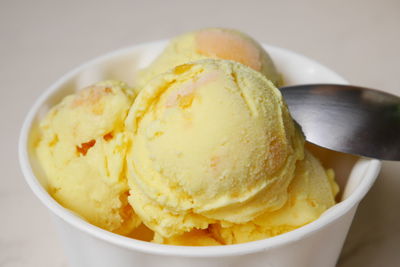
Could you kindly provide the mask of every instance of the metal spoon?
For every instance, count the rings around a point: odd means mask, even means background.
[[[293,117],[301,126],[308,141],[322,147],[342,152],[384,160],[400,161],[400,97],[372,89],[346,85],[326,84],[308,84],[280,88]]]

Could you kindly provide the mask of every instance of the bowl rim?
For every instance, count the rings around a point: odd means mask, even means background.
[[[134,50],[141,49],[153,45],[165,45],[168,40],[162,40],[160,41],[149,42],[116,50],[88,61],[82,64],[68,72],[47,88],[36,100],[30,109],[24,120],[20,133],[18,144],[18,150],[20,167],[27,183],[32,191],[47,208],[58,217],[71,226],[98,239],[129,250],[133,250],[151,254],[174,256],[197,257],[210,257],[235,256],[254,253],[275,248],[303,239],[311,234],[320,230],[342,217],[357,205],[369,190],[373,184],[378,174],[381,167],[381,161],[373,159],[360,159],[368,164],[362,180],[353,193],[346,199],[335,205],[335,209],[314,221],[306,225],[294,230],[271,238],[239,244],[232,245],[196,247],[192,246],[181,246],[157,244],[130,238],[113,233],[95,226],[87,222],[62,206],[48,194],[36,178],[31,166],[29,158],[28,146],[30,130],[34,119],[40,108],[47,99],[60,88],[60,86],[82,71],[92,66],[108,60],[117,56],[121,56]],[[262,44],[269,52],[274,51],[279,52],[291,57],[301,58],[311,64],[336,76],[338,83],[348,83],[346,80],[328,68],[315,61],[295,52],[283,48]]]

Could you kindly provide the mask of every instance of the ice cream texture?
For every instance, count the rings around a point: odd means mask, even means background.
[[[305,150],[305,158],[297,163],[294,177],[288,188],[288,200],[283,207],[275,211],[264,213],[249,222],[241,224],[237,224],[224,221],[219,221],[210,225],[206,230],[195,230],[182,234],[167,238],[161,236],[156,234],[153,242],[172,245],[207,246],[237,244],[269,238],[278,235],[294,230],[319,218],[323,212],[335,204],[335,197],[339,190],[338,186],[334,179],[334,174],[332,169],[324,169],[318,159],[313,156],[308,150]]]
[[[296,163],[303,158],[304,139],[300,131],[294,124],[278,89],[260,73],[244,65],[232,61],[208,59],[189,64],[181,65],[168,72],[153,79],[140,93],[133,104],[126,121],[127,131],[131,133],[133,141],[131,148],[127,154],[128,178],[132,191],[129,201],[145,224],[163,237],[170,237],[188,232],[194,229],[206,229],[212,224],[222,220],[233,223],[247,223],[263,213],[280,209],[287,201],[287,189],[294,175]]]
[[[206,229],[195,229],[184,233],[180,235],[176,235],[168,238],[162,236],[156,233],[155,234],[152,242],[162,244],[172,245],[189,246],[213,246],[224,245],[215,238],[215,234],[210,232]]]
[[[113,232],[121,234],[127,234],[141,222],[127,201],[129,190],[125,173],[125,156],[128,145],[128,139],[124,130],[124,121],[134,98],[134,93],[125,83],[114,81],[105,81],[96,84],[64,98],[60,103],[51,109],[40,125],[40,138],[37,143],[36,152],[47,178],[49,192],[59,203],[82,217],[92,224]]]
[[[268,54],[259,43],[246,34],[236,30],[220,28],[208,28],[184,34],[173,39],[161,54],[155,60],[150,66],[146,68],[140,73],[138,81],[138,88],[142,88],[147,82],[157,75],[165,72],[176,66],[201,59],[212,58],[230,60],[238,62],[248,66],[262,73],[278,87],[283,83],[280,75],[276,69],[273,62]]]
[[[334,179],[334,175],[331,169],[325,170],[320,163],[311,153],[305,150],[305,159],[298,162],[296,168],[294,178],[288,188],[288,200],[282,208],[272,212],[266,212],[250,222],[243,224],[235,224],[223,222],[211,226],[212,236],[222,244],[236,244],[268,238],[296,229],[319,218],[322,213],[335,204],[335,197],[339,189]]]

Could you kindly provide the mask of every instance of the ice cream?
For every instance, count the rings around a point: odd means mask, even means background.
[[[304,137],[293,121],[277,86],[282,83],[271,59],[261,46],[245,34],[232,30],[212,28],[194,32],[175,38],[158,58],[140,74],[138,95],[123,82],[113,81],[100,82],[66,97],[47,114],[41,124],[35,151],[46,178],[49,193],[62,205],[91,223],[106,230],[133,238],[162,244],[196,246],[210,246],[242,243],[267,238],[293,230],[313,221],[334,204],[338,188],[334,180],[333,171],[324,169],[321,164],[304,146]]]
[[[334,180],[333,170],[324,170],[321,164],[311,153],[306,150],[304,160],[298,162],[296,167],[295,176],[288,188],[289,199],[282,208],[272,212],[266,212],[248,223],[244,224],[234,224],[223,222],[212,225],[211,231],[214,238],[223,244],[234,244],[247,242],[272,237],[298,228],[319,218],[322,213],[335,204],[335,197],[338,192],[338,187]]]
[[[322,213],[335,204],[335,197],[339,190],[334,178],[334,174],[332,169],[325,170],[319,161],[306,149],[304,160],[298,161],[294,177],[288,188],[288,200],[283,207],[275,211],[270,212],[266,212],[247,223],[241,224],[236,224],[222,221],[212,224],[205,230],[195,230],[182,234],[167,238],[161,236],[156,234],[153,242],[172,245],[205,246],[236,244],[259,240],[272,237],[298,228],[315,220],[320,217]]]
[[[297,162],[303,159],[304,139],[299,129],[295,126],[279,91],[264,75],[244,65],[232,61],[207,59],[188,64],[181,65],[166,73],[156,77],[145,86],[136,99],[126,120],[126,128],[132,139],[132,145],[127,154],[127,164],[129,184],[132,190],[129,201],[139,216],[146,225],[164,238],[169,238],[189,232],[195,229],[205,229],[221,220],[237,224],[250,222],[263,213],[277,210],[284,206],[288,198],[287,189],[293,178]]]
[[[48,191],[60,204],[74,212],[93,224],[110,231],[121,234],[127,234],[141,222],[132,209],[127,200],[129,193],[125,172],[125,156],[129,140],[124,130],[124,121],[134,98],[134,93],[123,82],[109,81],[98,83],[65,98],[49,112],[40,125],[40,136],[36,149],[37,155],[48,181]]]
[[[282,84],[281,77],[275,67],[273,62],[268,54],[257,42],[247,35],[236,30],[219,28],[209,28],[188,33],[177,37],[172,40],[159,57],[148,67],[140,73],[138,83],[138,88],[142,88],[147,82],[157,75],[165,72],[179,65],[198,60],[208,58],[216,58],[236,61],[252,68],[262,73],[278,87]]]
[[[162,244],[172,245],[189,246],[214,246],[223,245],[223,243],[219,242],[216,238],[214,233],[212,233],[207,229],[202,230],[198,229],[194,229],[189,232],[186,232],[180,235],[177,235],[167,238],[155,233],[154,237],[151,242]]]

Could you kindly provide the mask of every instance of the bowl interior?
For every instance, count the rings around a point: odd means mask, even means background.
[[[89,62],[75,69],[64,76],[50,87],[38,100],[33,107],[26,120],[22,131],[20,149],[22,167],[30,171],[24,171],[26,178],[36,195],[44,202],[52,201],[44,190],[47,186],[46,179],[38,164],[32,148],[38,140],[38,126],[40,121],[50,108],[59,102],[63,97],[100,80],[112,79],[121,80],[134,85],[136,72],[151,62],[162,50],[166,46],[166,41],[152,43],[123,49],[106,55]],[[332,71],[316,62],[305,57],[284,49],[269,46],[265,47],[273,59],[278,69],[283,75],[287,85],[307,83],[348,83],[344,79]],[[348,198],[357,188],[362,180],[364,172],[360,171],[354,172],[356,166],[361,164],[359,158],[336,152],[329,151],[310,144],[308,144],[309,148],[320,158],[324,166],[333,168],[343,196],[342,200]],[[371,177],[365,186],[367,191],[369,187],[376,177]],[[58,215],[64,212],[72,216],[76,216],[67,211],[59,211]],[[282,235],[282,236],[291,234],[297,230]],[[370,160],[362,160],[364,164]],[[57,209],[56,204],[50,204]],[[75,217],[83,223],[82,219]],[[365,171],[365,166],[360,167]],[[40,186],[36,185],[38,180]]]

